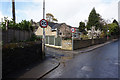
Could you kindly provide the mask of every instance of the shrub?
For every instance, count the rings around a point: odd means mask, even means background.
[[[33,27],[30,21],[23,20],[19,23],[16,23],[12,20],[8,20],[8,17],[4,17],[4,19],[5,21],[1,23],[0,28],[2,28],[2,30],[6,30],[6,23],[8,23],[7,27],[8,25],[8,29],[12,29],[23,30],[30,31],[34,31],[35,28]]]

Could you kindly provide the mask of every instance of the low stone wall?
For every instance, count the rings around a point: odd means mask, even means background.
[[[72,50],[72,40],[62,40],[62,49],[67,50]]]
[[[92,42],[92,39],[86,40],[74,40],[73,45],[73,50],[79,49],[91,46],[92,45],[100,44],[106,42],[108,40],[106,38],[102,38],[100,39],[94,39]],[[62,49],[67,50],[72,50],[72,40],[62,40]]]
[[[26,43],[10,44],[4,45],[2,51],[2,74],[3,78],[8,74],[9,74],[14,71],[25,67],[31,64],[32,63],[33,63],[42,59],[42,45],[41,41],[39,42],[32,42]]]
[[[74,48],[73,46],[74,50],[87,47],[92,46],[90,45],[95,45],[103,43],[107,41],[107,39],[105,38],[102,38],[98,39],[94,39],[92,42],[92,39],[88,40],[74,40],[74,46],[73,44]]]
[[[94,45],[103,43],[107,41],[107,38],[103,38],[99,39],[94,39]]]
[[[82,48],[87,47],[92,45],[92,40],[74,40],[73,50],[79,49]]]

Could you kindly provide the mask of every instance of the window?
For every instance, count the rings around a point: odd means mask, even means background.
[[[62,35],[61,31],[59,34],[60,35]]]

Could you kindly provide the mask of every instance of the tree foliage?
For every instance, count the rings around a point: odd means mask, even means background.
[[[86,34],[85,27],[86,29],[85,23],[81,21],[79,24],[79,31],[85,34]]]
[[[113,21],[113,23],[114,23],[118,25],[119,27],[119,24],[115,18]]]
[[[14,29],[21,30],[34,31],[34,27],[32,25],[30,21],[23,20],[19,23],[15,23],[13,20],[12,18],[12,20],[8,20],[7,16],[6,18],[5,16],[4,19],[5,21],[1,23],[0,29],[1,28],[4,30],[6,30],[6,27],[9,29]],[[8,25],[6,25],[6,24],[7,24]]]
[[[93,26],[95,26],[96,31],[98,28],[102,30],[103,24],[101,23],[102,19],[100,15],[97,13],[96,12],[95,8],[93,8],[89,15],[88,20],[87,27],[86,25],[87,29],[89,29]]]
[[[109,31],[109,35],[115,36],[113,35],[119,35],[119,26],[115,23],[111,23],[113,24],[108,24]]]
[[[59,21],[55,18],[54,18],[53,14],[49,13],[47,13],[46,16],[47,21],[50,22],[55,22],[53,21],[57,22]]]

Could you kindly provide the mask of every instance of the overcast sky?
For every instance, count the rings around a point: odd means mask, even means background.
[[[119,0],[45,0],[46,2],[46,13],[51,13],[58,19],[58,23],[66,23],[74,27],[78,27],[80,21],[83,21],[88,20],[89,13],[90,13],[94,6],[96,10],[102,17],[102,18],[107,19],[108,19],[112,20],[113,18],[118,20],[118,4]],[[16,18],[17,22],[20,22],[22,20],[30,20],[32,19],[37,22],[41,20],[43,15],[43,4],[43,0],[14,0],[16,1],[15,6],[16,4]],[[9,16],[7,17],[12,18],[12,8],[11,1],[13,0],[0,0],[0,18],[5,16]]]

